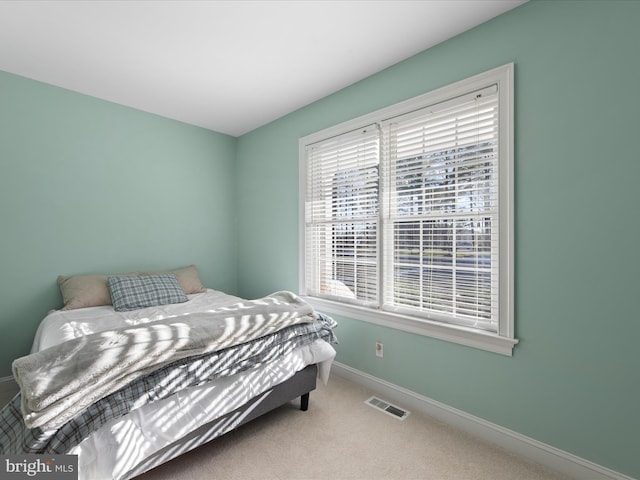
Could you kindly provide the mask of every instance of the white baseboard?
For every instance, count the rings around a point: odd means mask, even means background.
[[[584,480],[634,480],[633,478],[599,465],[516,432],[492,423],[437,401],[390,383],[338,362],[333,362],[331,373],[345,378],[376,392],[388,400],[396,402],[412,410],[437,419],[509,451],[522,456],[573,478]]]

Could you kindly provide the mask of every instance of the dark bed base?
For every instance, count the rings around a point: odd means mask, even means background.
[[[124,478],[132,478],[218,437],[296,398],[301,396],[301,410],[307,411],[309,403],[309,393],[316,388],[317,366],[313,364],[306,367],[291,378],[256,397],[237,409],[191,432],[179,440],[152,455],[128,472]]]

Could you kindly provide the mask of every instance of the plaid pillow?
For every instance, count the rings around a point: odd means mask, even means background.
[[[108,284],[113,306],[116,311],[129,311],[147,307],[186,302],[188,299],[180,285],[175,273],[166,274],[134,277],[130,276],[119,276],[108,277]]]

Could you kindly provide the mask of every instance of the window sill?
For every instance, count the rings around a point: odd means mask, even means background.
[[[518,343],[517,339],[502,336],[493,333],[478,331],[463,327],[416,319],[409,316],[388,312],[375,310],[353,305],[344,304],[329,300],[305,296],[304,300],[320,311],[328,313],[341,315],[382,326],[451,342],[508,356],[512,356],[514,346]]]

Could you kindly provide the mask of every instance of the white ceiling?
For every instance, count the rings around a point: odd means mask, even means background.
[[[150,0],[108,1],[5,1],[0,1],[0,70],[16,74],[233,136],[243,134],[371,75],[522,4],[527,0],[358,0],[154,1]]]

